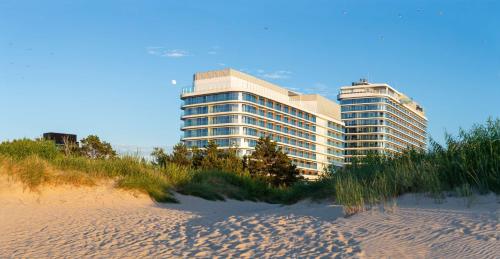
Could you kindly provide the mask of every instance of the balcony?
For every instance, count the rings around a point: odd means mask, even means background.
[[[184,94],[191,93],[195,91],[195,87],[193,86],[189,86],[187,87],[183,87],[181,90],[181,97]]]

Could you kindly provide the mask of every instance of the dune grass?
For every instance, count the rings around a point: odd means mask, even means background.
[[[346,214],[356,213],[372,205],[395,198],[405,193],[426,193],[440,200],[449,191],[461,196],[470,196],[474,193],[485,193],[492,192],[500,194],[500,119],[490,120],[483,125],[476,125],[470,131],[461,130],[456,138],[447,134],[445,146],[432,142],[428,152],[418,152],[410,150],[393,157],[370,155],[314,182],[299,182],[287,187],[275,187],[264,179],[252,177],[247,173],[239,173],[215,171],[201,171],[171,163],[167,164],[163,167],[144,162],[140,158],[127,156],[110,159],[91,159],[79,156],[64,156],[51,141],[25,139],[0,143],[0,173],[21,181],[28,189],[36,190],[40,185],[51,184],[92,185],[101,180],[113,180],[118,188],[135,190],[148,194],[158,202],[175,202],[173,191],[196,196],[211,200],[223,200],[227,198],[288,204],[307,198],[316,199],[333,198],[339,204],[344,206]]]
[[[223,200],[227,198],[242,200],[263,201],[273,203],[278,203],[283,201],[282,192],[283,194],[282,188],[273,187],[268,183],[261,179],[252,178],[249,174],[242,173],[240,174],[228,172],[214,171],[197,171],[192,174],[192,178],[179,186],[179,192],[183,194],[198,196],[210,200]]]
[[[185,194],[193,195],[212,200],[223,200],[227,198],[246,200],[263,201],[277,203],[282,202],[284,198],[284,188],[277,188],[260,179],[255,179],[246,174],[238,174],[230,172],[206,171],[198,171],[174,164],[167,164],[165,168],[142,162],[140,158],[128,156],[112,159],[91,159],[80,156],[66,156],[59,152],[52,142],[40,140],[24,140],[0,143],[0,174],[4,174],[23,183],[26,188],[37,190],[40,186],[50,184],[93,185],[102,180],[114,180],[117,188],[136,190],[148,194],[155,200],[159,202],[176,202],[171,191],[178,191]]]
[[[368,205],[379,203],[406,193],[426,193],[438,199],[442,199],[445,192],[454,192],[461,196],[470,195],[475,192],[484,193],[493,192],[500,195],[500,119],[494,120],[490,119],[483,125],[475,125],[470,131],[460,130],[458,136],[447,135],[444,147],[432,141],[429,152],[418,152],[410,150],[394,157],[371,155],[342,169],[333,176],[335,183],[335,196],[338,203],[344,205],[347,213],[352,213],[362,210]]]
[[[27,188],[34,190],[45,184],[93,185],[102,180],[110,180],[115,181],[118,188],[137,190],[148,194],[157,201],[175,201],[171,193],[171,181],[164,172],[146,163],[142,163],[139,158],[127,156],[115,159],[90,159],[78,156],[64,156],[51,141],[23,139],[0,143],[0,173],[20,181]]]

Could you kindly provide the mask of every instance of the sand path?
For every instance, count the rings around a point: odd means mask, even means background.
[[[38,195],[24,190],[18,185],[4,182],[0,187],[0,258],[17,258],[21,257],[38,258],[59,257],[127,258],[150,257],[186,258],[197,257],[229,257],[268,258],[281,257],[304,258],[341,258],[358,257],[379,258],[383,257],[400,258],[500,258],[499,201],[494,195],[479,197],[471,208],[467,208],[463,199],[449,199],[440,205],[429,199],[417,199],[412,196],[406,196],[398,200],[398,208],[375,209],[347,218],[343,218],[341,208],[327,203],[302,202],[291,206],[284,206],[241,201],[213,202],[193,197],[179,195],[182,204],[155,204],[148,197],[114,189],[109,184],[95,187],[57,187],[45,188]]]

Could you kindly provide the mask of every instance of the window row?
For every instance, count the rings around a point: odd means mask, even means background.
[[[187,119],[184,120],[184,126],[186,127],[195,126],[199,126],[211,124],[220,124],[233,123],[237,123],[238,121],[238,116],[236,115],[223,115],[225,116],[204,117],[193,118]]]
[[[343,156],[343,151],[341,150],[329,148],[327,150],[328,155],[329,154],[339,156]]]
[[[263,138],[268,137],[277,142],[288,144],[295,146],[302,147],[308,149],[315,150],[315,146],[316,147],[314,143],[310,143],[306,141],[299,140],[285,136],[280,135],[276,134],[273,134],[269,132],[258,130],[257,129],[244,127],[243,130],[243,134],[250,136],[261,137]]]
[[[258,115],[264,117],[282,122],[308,130],[315,131],[316,131],[316,127],[314,124],[305,122],[297,119],[295,119],[292,117],[288,117],[281,114],[270,111],[269,110],[259,109],[257,107],[250,105],[243,104],[242,108],[244,113],[245,112],[246,112]]]
[[[344,132],[344,127],[341,125],[337,123],[331,122],[333,121],[328,121],[328,126],[331,130],[332,129],[339,131]]]
[[[329,137],[334,138],[339,140],[343,140],[343,134],[336,132],[335,132],[328,130],[327,134],[328,134]]]
[[[352,148],[369,147],[384,147],[384,143],[382,142],[374,141],[376,142],[349,142],[345,144],[346,146],[346,148]]]
[[[377,154],[383,154],[384,152],[383,150],[379,150],[375,149],[376,150],[345,150],[345,154],[348,155],[360,155]],[[351,162],[352,160],[353,159],[345,158],[346,162]]]
[[[240,144],[240,139],[236,138],[222,138],[218,139],[213,139],[216,144],[220,147],[233,147],[238,146],[239,142]],[[208,140],[204,139],[205,140],[188,140],[184,141],[185,145],[189,148],[195,147],[202,148],[206,147],[208,144]]]
[[[421,134],[425,134],[426,130],[425,128],[419,127],[420,125],[413,123],[411,123],[404,119],[401,119],[401,117],[395,116],[387,112],[386,117],[392,120],[401,125],[403,125],[411,129],[420,133]]]
[[[243,116],[243,123],[246,124],[254,125],[276,131],[306,139],[314,141],[316,141],[316,135],[311,133],[299,130],[285,126],[284,125],[270,122],[267,122],[263,120],[260,120],[256,118],[248,116]]]
[[[390,100],[386,100],[386,103],[390,104],[390,106],[387,106],[387,110],[391,111],[398,114],[399,115],[405,115],[410,118],[424,125],[426,125],[426,123],[424,119],[412,112],[407,108],[398,103],[396,103]],[[394,110],[394,108],[391,107],[395,107],[396,110]]]
[[[234,100],[238,100],[239,98],[239,93],[237,92],[224,92],[226,93],[221,93],[208,95],[198,96],[188,97],[184,99],[184,105],[189,105],[194,104],[205,103],[223,101]]]
[[[347,135],[346,137],[346,141],[350,141],[365,140],[384,140],[384,135]]]
[[[286,154],[292,155],[294,156],[301,157],[309,159],[316,159],[316,154],[312,152],[309,152],[288,147],[284,147],[283,150]]]
[[[184,132],[184,136],[185,138],[194,137],[215,136],[222,135],[235,135],[239,134],[239,127],[219,127],[217,128],[213,128],[209,129],[205,128],[198,129],[186,130]]]
[[[373,104],[369,104],[371,105],[364,105],[346,106],[341,106],[341,111],[343,112],[350,111],[354,111],[371,110],[385,110],[385,105],[383,104],[377,104],[379,105]]]
[[[414,120],[419,122],[425,125],[425,121],[421,118],[407,109],[401,107],[401,104],[394,102],[388,98],[361,98],[359,99],[351,99],[341,100],[340,103],[342,105],[358,104],[382,102],[387,103],[395,107],[400,113],[404,114]],[[387,107],[388,111],[391,107]],[[356,110],[356,107],[351,109]],[[368,109],[371,110],[376,110],[374,109]]]
[[[385,117],[384,112],[363,112],[359,113],[342,113],[342,119],[346,119],[363,118],[382,117]]]
[[[424,141],[425,139],[426,138],[422,137],[418,134],[417,134],[413,131],[403,127],[397,123],[391,122],[392,121],[387,121],[386,124],[387,125],[392,127],[400,131],[413,138],[418,139]],[[407,139],[410,141],[411,141],[411,139],[404,135],[403,136],[402,138]]]
[[[343,161],[344,163],[344,158],[332,157],[328,156],[327,159],[328,163],[331,164],[339,166],[342,166]]]
[[[211,113],[230,112],[234,111],[238,111],[238,105],[236,104],[219,104],[221,105],[203,106],[185,108],[183,116],[190,115],[204,114]]]
[[[357,128],[346,128],[346,133],[369,133],[384,132],[388,132],[388,129],[384,127],[361,127]]]
[[[384,99],[386,98],[362,98],[358,99],[349,99],[341,100],[340,103],[342,105],[355,104],[368,103],[385,102]]]
[[[384,120],[370,119],[362,119],[360,120],[355,120],[345,121],[345,125],[348,126],[356,126],[361,125],[359,126],[366,125],[386,125],[386,123]]]
[[[313,169],[317,169],[317,163],[314,163],[305,161],[297,160],[293,159],[292,162],[294,164],[298,167]]]
[[[243,93],[243,100],[251,102],[282,112],[313,122],[316,122],[316,116],[289,106],[274,101],[263,97],[248,93]]]
[[[344,144],[341,142],[336,141],[329,139],[328,138],[327,143],[328,145],[337,147],[342,148],[344,147]]]

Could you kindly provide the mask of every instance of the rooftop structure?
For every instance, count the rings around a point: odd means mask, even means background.
[[[43,138],[46,140],[50,140],[54,141],[56,145],[61,146],[65,145],[66,144],[78,144],[77,139],[77,135],[73,134],[61,133],[49,132],[43,134]]]

